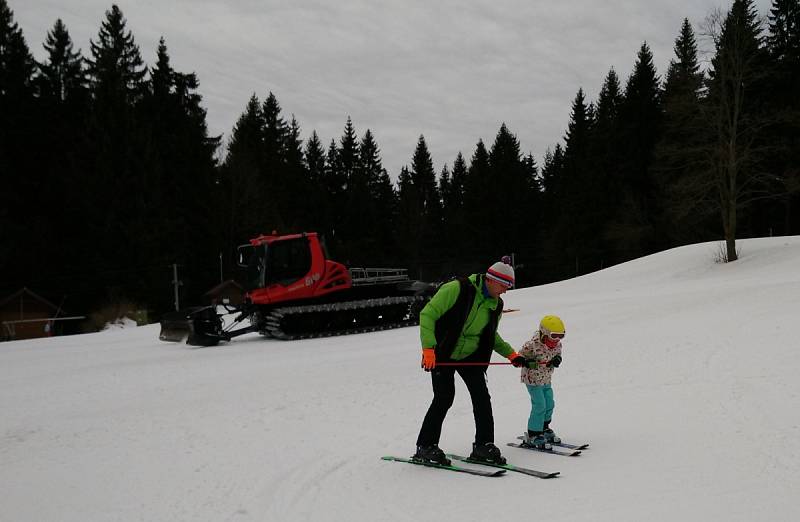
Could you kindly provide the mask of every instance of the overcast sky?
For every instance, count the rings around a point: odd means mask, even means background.
[[[445,163],[451,166],[459,150],[469,159],[479,138],[490,147],[502,122],[519,138],[523,154],[532,153],[540,165],[544,151],[562,139],[569,117],[570,105],[579,87],[583,87],[589,100],[595,100],[609,68],[613,66],[624,83],[632,69],[640,45],[647,40],[662,78],[673,55],[673,44],[685,16],[696,29],[713,8],[729,9],[730,3],[711,0],[661,0],[657,2],[628,0],[567,0],[562,2],[527,0],[408,0],[392,2],[376,0],[119,0],[122,11],[148,65],[153,65],[159,37],[164,35],[175,70],[198,73],[211,133],[228,135],[253,92],[263,101],[271,90],[275,94],[288,120],[293,113],[300,123],[304,140],[315,129],[325,145],[341,137],[347,117],[351,117],[359,137],[370,128],[381,149],[384,166],[395,180],[402,166],[410,163],[419,135],[424,135],[438,172]],[[62,18],[83,56],[90,56],[89,39],[95,40],[111,0],[7,0],[35,57],[41,60],[45,55],[41,44],[57,18]],[[771,0],[756,0],[760,15],[767,15]]]

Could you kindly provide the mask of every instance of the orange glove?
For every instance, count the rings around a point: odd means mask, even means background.
[[[436,362],[436,357],[434,348],[422,348],[422,358],[421,367],[427,371],[429,371],[435,368]]]

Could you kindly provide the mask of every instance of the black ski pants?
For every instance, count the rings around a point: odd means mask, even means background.
[[[475,439],[476,444],[484,444],[488,442],[494,442],[494,426],[490,395],[487,388],[486,367],[476,366],[465,366],[461,367],[438,367],[431,371],[431,377],[434,397],[425,416],[417,441],[418,446],[438,444],[440,439],[443,422],[449,409],[453,403],[455,395],[454,374],[458,373],[466,385],[471,397],[476,428]]]

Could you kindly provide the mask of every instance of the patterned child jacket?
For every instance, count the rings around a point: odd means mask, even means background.
[[[538,364],[537,368],[523,368],[521,371],[521,382],[530,385],[539,386],[547,384],[551,384],[551,380],[554,369],[545,365],[557,354],[561,354],[562,346],[561,341],[553,348],[548,348],[540,339],[540,332],[537,331],[531,339],[525,343],[519,353],[527,359],[532,359],[536,360]]]

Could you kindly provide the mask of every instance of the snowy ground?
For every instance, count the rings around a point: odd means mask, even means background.
[[[517,347],[530,337],[541,315],[560,314],[568,326],[563,364],[554,377],[556,408],[553,425],[565,439],[592,443],[580,458],[566,458],[505,447],[525,428],[529,400],[514,368],[496,365],[489,370],[498,444],[512,463],[563,474],[547,481],[512,473],[500,478],[482,478],[379,460],[383,454],[409,456],[431,395],[428,375],[420,370],[417,328],[319,340],[278,342],[250,336],[210,349],[158,342],[158,326],[113,330],[98,334],[0,344],[0,520],[5,521],[426,521],[514,520],[589,521],[793,521],[800,517],[800,406],[800,236],[740,241],[741,260],[727,265],[715,264],[716,242],[683,247],[572,280],[507,293],[507,307],[520,309],[503,317],[500,334]],[[446,421],[441,446],[449,452],[468,452],[474,429],[467,392],[459,381],[456,401]]]

